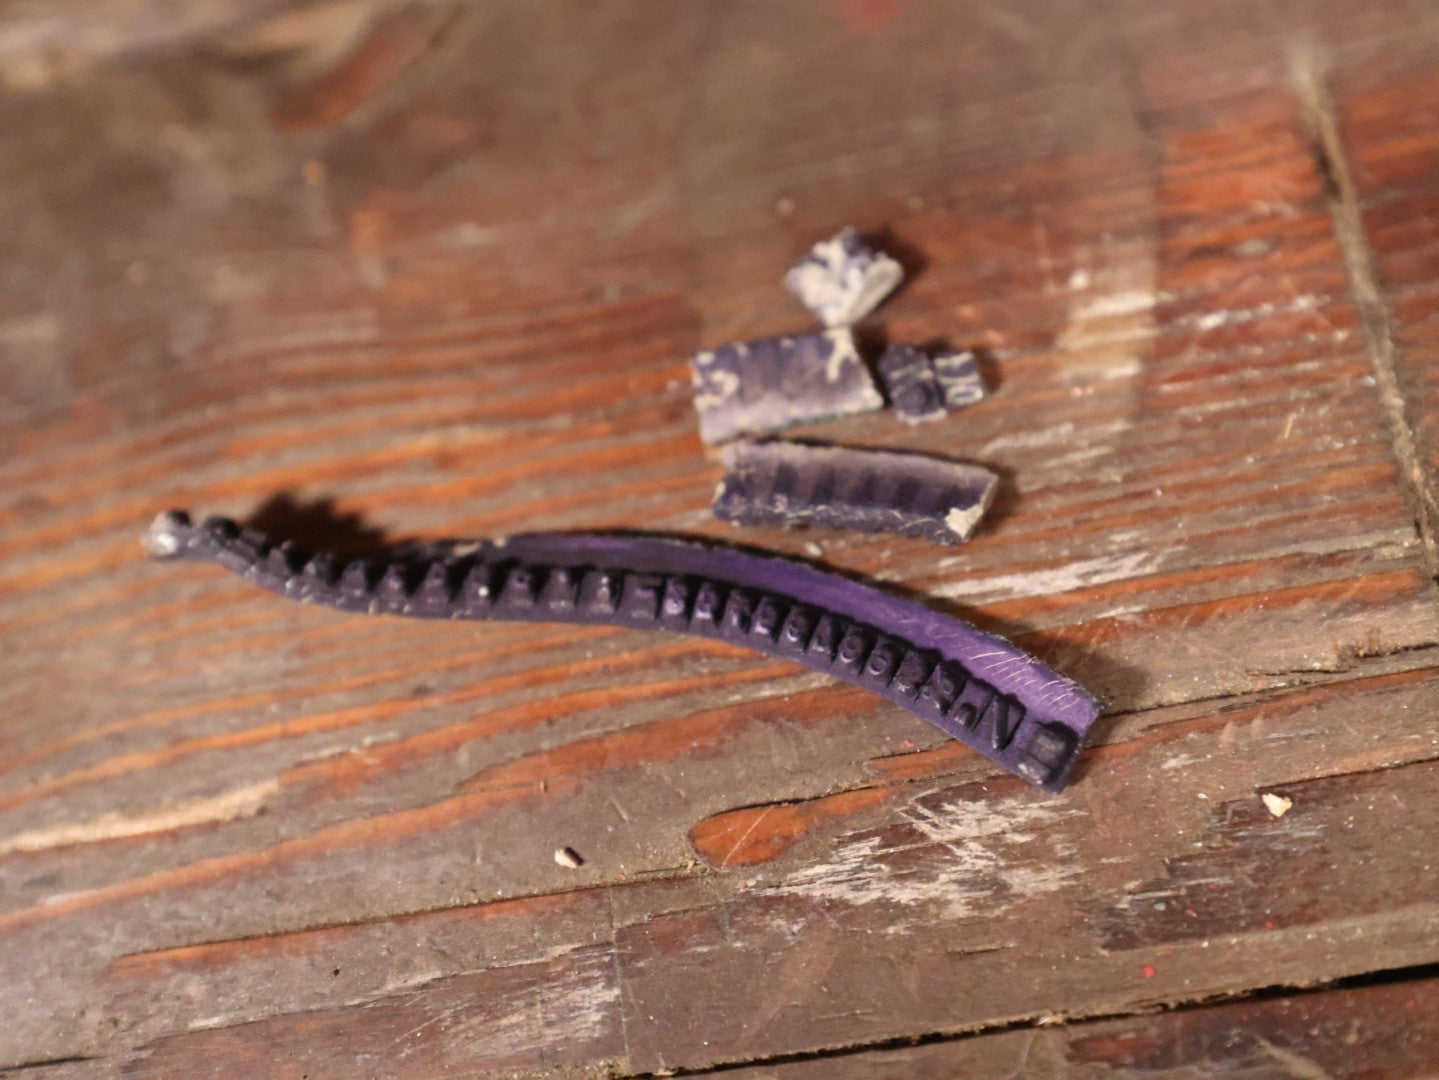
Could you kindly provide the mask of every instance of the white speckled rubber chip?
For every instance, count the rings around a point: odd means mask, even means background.
[[[701,438],[708,444],[722,443],[741,435],[774,432],[794,424],[868,412],[882,408],[883,400],[859,355],[851,331],[841,328],[819,333],[762,339],[700,352],[691,361],[694,404],[699,417]]]
[[[847,227],[830,239],[816,244],[808,254],[794,265],[786,276],[786,283],[791,292],[828,327],[851,325],[872,312],[903,280],[903,269],[897,261],[866,244],[853,228]]]

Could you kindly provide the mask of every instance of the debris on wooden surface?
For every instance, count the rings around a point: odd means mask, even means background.
[[[882,408],[884,402],[860,356],[851,331],[841,328],[819,333],[766,338],[699,352],[691,360],[695,410],[699,413],[700,435],[707,444],[722,443],[743,434],[772,433],[794,424],[870,412]]]
[[[740,441],[725,447],[721,455],[727,471],[713,501],[713,513],[722,520],[745,525],[815,526],[916,537],[947,545],[965,542],[973,534],[995,495],[997,475],[980,466],[911,453],[793,443]]]
[[[828,327],[852,325],[871,313],[903,280],[903,269],[897,261],[866,243],[853,227],[846,227],[830,239],[815,244],[811,251],[794,265],[786,276],[786,283],[791,292]]]
[[[579,868],[584,862],[583,858],[570,847],[562,847],[555,850],[554,855],[554,860],[559,866],[571,869]]]
[[[1261,800],[1271,815],[1276,818],[1281,818],[1293,807],[1293,799],[1273,792],[1266,792],[1261,794]]]
[[[966,350],[931,356],[921,349],[910,344],[898,343],[887,347],[878,364],[878,372],[885,394],[901,419],[912,424],[941,418],[953,411],[981,400],[987,392],[975,353]]]

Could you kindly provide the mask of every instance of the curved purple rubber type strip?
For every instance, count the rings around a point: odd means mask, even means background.
[[[1009,643],[962,621],[871,586],[794,561],[674,538],[627,535],[536,533],[494,542],[420,544],[397,548],[386,557],[342,563],[330,554],[312,554],[217,517],[195,526],[183,512],[170,512],[157,518],[143,541],[153,558],[213,561],[261,586],[294,599],[354,612],[431,618],[545,621],[671,630],[726,640],[791,660],[872,691],[901,706],[1044,790],[1061,790],[1099,710],[1090,694]]]

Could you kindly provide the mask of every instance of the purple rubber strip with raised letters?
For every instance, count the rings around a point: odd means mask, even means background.
[[[410,544],[385,557],[345,562],[325,553],[312,554],[217,517],[195,526],[183,511],[158,516],[143,540],[152,558],[211,561],[285,597],[348,611],[424,618],[545,621],[671,630],[725,640],[805,665],[884,696],[1044,790],[1061,790],[1098,713],[1098,704],[1085,690],[1004,640],[915,602],[793,560],[666,537],[631,535],[536,533],[494,542]]]

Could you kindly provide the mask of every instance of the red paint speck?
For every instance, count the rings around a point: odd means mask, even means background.
[[[913,740],[907,738],[903,740],[902,747],[907,750],[911,750],[915,748],[915,744]]]
[[[1156,968],[1152,965],[1147,964],[1142,967],[1142,973],[1145,978],[1151,978],[1155,976],[1156,972]]]
[[[877,32],[902,13],[908,5],[908,0],[841,0],[839,5],[841,17],[850,28],[858,32],[868,34]]]
[[[1184,911],[1185,915],[1192,918],[1198,916],[1195,910],[1191,908],[1185,908]]]
[[[1272,920],[1265,920],[1264,925],[1265,929],[1269,930],[1273,930],[1276,926]]]

